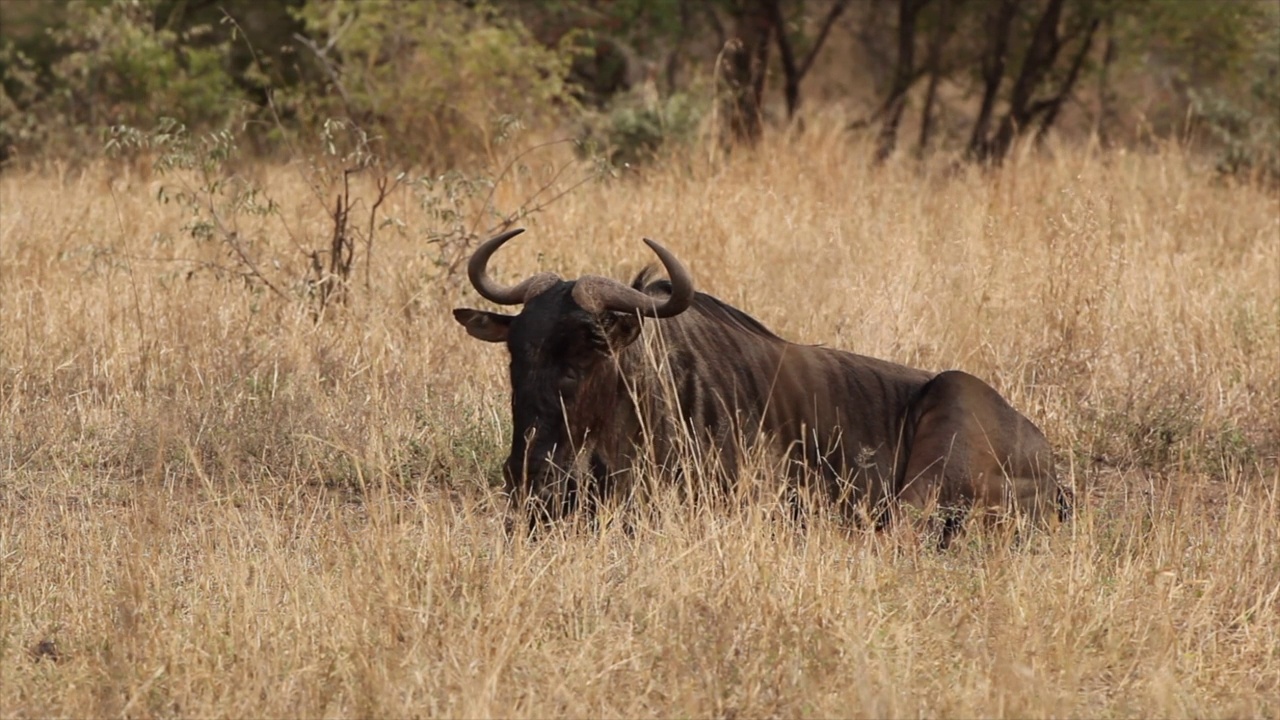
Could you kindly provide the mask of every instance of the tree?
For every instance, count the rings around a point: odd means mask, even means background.
[[[808,53],[802,58],[797,59],[788,27],[779,0],[765,0],[774,29],[784,76],[784,96],[789,120],[794,119],[799,108],[801,83],[811,68],[832,27],[848,5],[850,0],[835,0],[820,22],[817,34],[811,43]]]
[[[1040,122],[1038,136],[1043,137],[1056,120],[1063,103],[1073,90],[1101,19],[1097,8],[1082,2],[1077,2],[1074,17],[1064,21],[1063,13],[1067,0],[1048,0],[1023,53],[1021,66],[1013,86],[1008,107],[993,137],[975,134],[971,149],[979,160],[999,160],[1008,152],[1016,135],[1030,130],[1035,120]],[[1038,91],[1042,89],[1064,50],[1074,41],[1078,46],[1070,61],[1065,76],[1049,96],[1037,98]]]

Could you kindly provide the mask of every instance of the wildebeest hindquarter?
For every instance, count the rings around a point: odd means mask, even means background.
[[[1015,510],[1040,523],[1056,512],[1064,521],[1069,510],[1067,491],[1059,486],[1053,466],[1052,450],[1043,433],[983,380],[961,371],[946,371],[929,380],[913,403],[908,421],[907,459],[898,500],[921,508],[935,501],[940,507],[973,507],[979,510]]]

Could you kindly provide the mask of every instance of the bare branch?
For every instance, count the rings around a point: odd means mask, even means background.
[[[803,78],[812,66],[819,51],[825,42],[829,33],[835,22],[849,4],[849,0],[836,0],[821,24],[819,31],[808,54],[800,63],[798,69],[799,76]]]
[[[131,262],[172,263],[184,263],[226,274],[240,277],[248,281],[258,279],[258,275],[251,271],[194,258],[180,257],[166,258],[147,256],[142,256],[123,253],[111,253],[115,256]]]
[[[1094,18],[1090,24],[1079,49],[1073,60],[1067,75],[1064,79],[1058,93],[1051,100],[1041,102],[1046,103],[1045,112],[1036,135],[1037,140],[1042,140],[1056,120],[1057,115],[1065,101],[1072,93],[1085,59],[1092,47],[1095,34],[1101,23],[1101,18]]]
[[[288,299],[287,295],[277,287],[263,274],[258,266],[241,245],[239,236],[237,232],[226,227],[218,213],[212,197],[207,199],[207,208],[214,223],[226,245],[230,247],[241,262],[248,268],[252,276],[261,282],[276,295],[283,299]]]
[[[507,163],[493,182],[489,193],[486,197],[483,207],[489,207],[496,192],[496,187],[519,161],[528,155],[538,150],[555,145],[575,142],[569,137],[536,144],[520,152]],[[481,217],[478,215],[469,233],[474,236]]]
[[[283,139],[289,146],[291,154],[297,154],[297,149],[290,139],[290,135],[286,130],[285,125],[274,102],[274,95],[268,87],[265,93],[268,108],[271,113],[273,120]],[[240,37],[244,38],[244,45],[251,55],[255,64],[261,70],[263,66],[255,48],[248,40],[247,35],[238,21],[223,8],[220,8],[224,18],[223,22],[229,23],[235,28]]]
[[[400,177],[396,178],[394,183],[389,183],[386,175],[377,179],[378,195],[370,210],[369,217],[369,227],[366,239],[366,258],[365,279],[366,291],[370,290],[371,286],[370,271],[371,273],[373,240],[376,228],[376,218],[378,210],[388,196],[400,184]]]
[[[342,100],[344,109],[348,117],[352,117],[352,107],[350,98],[342,82],[332,64],[327,57],[327,52],[332,48],[338,37],[336,33],[325,48],[320,48],[309,38],[299,33],[294,33],[292,37],[297,41],[311,50],[328,77],[338,92]]]

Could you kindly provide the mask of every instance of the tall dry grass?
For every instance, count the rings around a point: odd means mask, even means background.
[[[181,239],[181,214],[154,201],[159,180],[118,166],[0,176],[0,713],[6,717],[67,716],[788,716],[1278,716],[1280,706],[1280,203],[1274,191],[1218,184],[1174,148],[1150,155],[1020,157],[998,173],[866,166],[835,130],[819,128],[718,165],[685,159],[631,180],[586,186],[557,202],[493,263],[504,280],[542,269],[626,276],[648,260],[639,237],[659,238],[688,262],[700,287],[744,309],[790,340],[820,342],[928,368],[960,367],[988,379],[1047,432],[1080,499],[1075,525],[1017,547],[977,532],[940,554],[900,534],[852,534],[822,522],[798,533],[759,510],[690,513],[667,500],[632,533],[568,529],[534,543],[504,541],[491,490],[509,430],[503,351],[468,339],[448,310],[477,300],[460,279],[441,280],[421,233],[429,221],[407,190],[385,204],[410,230],[377,245],[370,290],[317,325],[295,304],[168,258],[221,259],[219,247]],[[258,169],[298,235],[323,241],[327,215],[288,168]],[[505,180],[495,200],[512,207],[539,185],[539,171]],[[288,258],[283,232],[268,218],[245,232]]]

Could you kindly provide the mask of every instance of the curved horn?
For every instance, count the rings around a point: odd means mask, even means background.
[[[578,280],[573,292],[574,299],[585,309],[595,312],[606,310],[624,313],[638,313],[656,318],[668,318],[684,312],[692,302],[694,295],[694,287],[689,272],[672,253],[651,239],[645,238],[644,242],[655,252],[666,269],[672,285],[671,295],[662,303],[647,294],[610,279],[588,276]]]
[[[476,291],[484,298],[501,305],[518,305],[526,302],[561,279],[552,273],[538,273],[514,286],[504,286],[496,283],[487,275],[487,263],[495,251],[512,238],[524,232],[524,228],[517,228],[498,235],[481,244],[475,251],[469,261],[467,266],[468,276]]]

